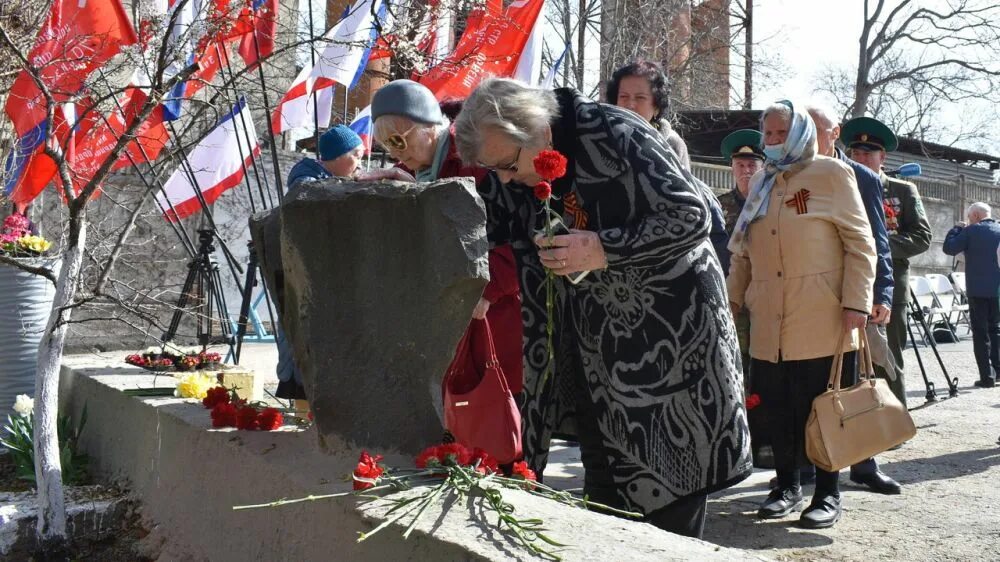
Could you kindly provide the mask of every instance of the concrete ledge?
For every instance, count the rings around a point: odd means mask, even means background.
[[[128,487],[141,504],[139,511],[152,533],[142,541],[149,556],[163,560],[506,560],[529,557],[511,538],[471,517],[480,508],[475,501],[443,511],[438,507],[428,509],[410,540],[402,540],[400,528],[388,529],[358,545],[357,532],[370,530],[383,521],[387,506],[381,502],[362,504],[346,499],[323,500],[270,509],[232,512],[233,505],[264,503],[276,499],[339,492],[350,488],[344,477],[354,469],[360,451],[341,443],[324,442],[329,453],[321,452],[315,430],[288,427],[276,432],[251,432],[211,428],[208,412],[194,401],[171,398],[138,398],[121,393],[121,389],[153,386],[154,376],[121,364],[119,358],[80,356],[66,358],[61,375],[61,410],[77,417],[86,403],[89,421],[80,444],[90,456],[94,474]],[[574,545],[561,552],[565,560],[765,560],[758,555],[673,535],[644,524],[574,509],[518,491],[504,492],[519,514],[542,517],[554,539]],[[412,466],[412,457],[392,451],[379,451],[392,466]],[[172,378],[157,376],[156,386],[165,386]]]

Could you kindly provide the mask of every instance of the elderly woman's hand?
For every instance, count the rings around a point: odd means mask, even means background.
[[[417,180],[414,177],[398,167],[391,167],[393,168],[378,169],[360,173],[354,178],[358,181],[373,181],[385,179],[410,182],[414,182]]]
[[[844,309],[842,315],[843,328],[846,333],[856,328],[862,329],[866,326],[868,315],[865,313],[850,309]]]
[[[578,230],[570,230],[569,234],[553,236],[550,240],[543,235],[536,236],[535,243],[540,248],[539,257],[543,265],[557,275],[566,275],[583,271],[590,271],[607,267],[607,259],[597,232]]]

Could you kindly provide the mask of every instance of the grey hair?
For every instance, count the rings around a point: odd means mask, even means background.
[[[761,124],[771,113],[780,114],[790,125],[793,119],[793,109],[784,103],[776,102],[764,109],[761,115]]]
[[[806,112],[812,117],[821,119],[831,127],[838,127],[841,123],[840,118],[837,117],[835,112],[827,105],[817,102],[811,102],[805,108]]]
[[[973,211],[978,211],[985,217],[991,217],[991,207],[987,204],[983,202],[975,202],[969,206],[966,214],[969,216],[971,215]]]
[[[447,118],[442,116],[443,122],[434,124],[421,123],[400,115],[387,114],[381,116],[374,122],[372,133],[375,140],[381,144],[389,136],[395,134],[401,134],[407,132],[411,127],[415,131],[430,129],[434,130],[435,135],[439,135],[450,128],[450,122]]]
[[[542,146],[547,142],[546,130],[552,120],[558,116],[558,104],[554,93],[550,90],[531,87],[517,80],[498,78],[490,78],[482,82],[466,100],[455,122],[455,134],[458,153],[466,163],[478,162],[484,130],[491,129],[496,130],[522,147]]]

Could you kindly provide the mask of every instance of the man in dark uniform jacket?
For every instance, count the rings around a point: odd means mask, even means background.
[[[717,250],[724,273],[728,276],[731,253],[726,246],[741,212],[750,188],[750,178],[763,167],[764,157],[762,150],[762,134],[756,129],[742,129],[734,132],[725,137],[721,145],[721,154],[731,160],[731,171],[735,187],[718,198],[724,215],[726,238],[725,243]],[[750,327],[749,316],[745,310],[735,315],[734,319],[740,345],[745,381],[749,382],[747,371],[750,363],[749,350],[749,333]]]
[[[866,167],[848,158],[835,144],[841,133],[841,126],[834,113],[824,107],[810,106],[807,110],[814,122],[817,130],[818,154],[839,159],[849,165],[853,170],[871,227],[877,253],[876,276],[873,286],[873,306],[869,321],[873,325],[881,326],[890,321],[894,292],[894,285],[891,252],[887,231],[883,196],[884,186],[878,175]],[[901,485],[880,470],[875,459],[871,458],[851,466],[850,479],[857,483],[866,485],[876,492],[886,494],[901,494]],[[876,326],[869,326],[869,341],[873,342],[876,337],[880,338],[880,344],[884,350],[886,336],[883,331],[871,331]],[[886,365],[901,380],[903,373],[895,370],[892,357],[885,357]]]
[[[929,249],[932,236],[929,223],[916,186],[908,181],[888,177],[882,169],[887,153],[895,150],[898,146],[898,141],[894,133],[885,125],[876,119],[868,117],[856,117],[843,125],[840,140],[848,147],[850,157],[879,175],[883,184],[886,221],[891,253],[894,278],[893,304],[887,331],[889,348],[900,376],[888,377],[891,389],[905,407],[906,401],[902,350],[905,345],[907,334],[907,310],[910,294],[908,282],[909,259]],[[887,376],[883,369],[877,368],[881,376]]]

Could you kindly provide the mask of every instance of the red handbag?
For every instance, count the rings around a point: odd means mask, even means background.
[[[521,416],[505,376],[498,361],[488,321],[473,319],[458,345],[455,356],[444,378],[443,384],[445,425],[458,442],[469,447],[479,447],[494,456],[501,465],[520,459],[522,452],[521,429]]]

